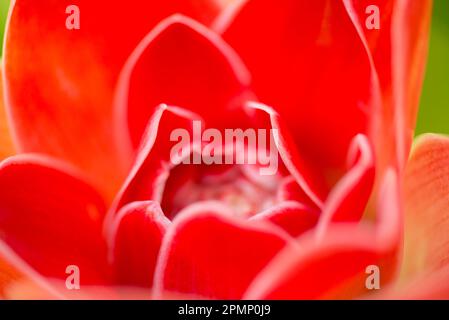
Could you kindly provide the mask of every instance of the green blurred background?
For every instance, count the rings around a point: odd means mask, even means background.
[[[7,14],[9,4],[9,0],[0,0],[0,39],[3,39],[4,29],[4,25]],[[0,54],[1,56],[2,47],[0,44]]]
[[[425,83],[418,120],[417,130],[417,134],[428,132],[443,133],[449,133],[449,0],[434,0],[434,9],[431,38],[430,52]]]
[[[449,0],[434,0],[434,14],[432,28],[430,51],[429,61],[417,126],[417,134],[428,132],[443,133],[449,133]],[[3,26],[6,18],[9,0],[0,0],[0,39],[2,39],[4,30]]]

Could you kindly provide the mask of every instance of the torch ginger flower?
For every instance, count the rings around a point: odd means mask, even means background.
[[[414,214],[426,199],[421,192],[432,194],[433,184],[420,188],[428,170],[432,178],[443,169],[443,162],[425,168],[434,149],[447,150],[448,142],[440,137],[427,137],[419,142],[406,172],[426,58],[431,2],[427,0],[237,0],[229,1],[197,0],[133,1],[123,6],[104,1],[79,0],[81,29],[68,31],[63,22],[68,1],[41,1],[15,0],[10,6],[3,61],[3,102],[9,118],[10,135],[1,130],[2,156],[11,155],[12,140],[18,153],[5,159],[0,166],[0,293],[4,298],[29,297],[72,298],[162,298],[183,297],[221,299],[310,299],[367,297],[366,267],[377,266],[381,272],[381,286],[386,296],[401,297],[402,291],[395,288],[401,268],[408,281],[424,271],[443,270],[447,249],[442,226],[432,230],[424,229],[422,213]],[[181,128],[191,133],[193,121],[202,121],[205,128],[276,130],[275,146],[281,162],[275,175],[260,175],[259,165],[202,165],[174,163],[170,158],[172,131]],[[404,222],[406,235],[436,233],[419,247],[426,255],[424,260],[416,261],[413,247],[403,250]],[[376,4],[381,12],[380,30],[369,30],[365,27],[366,7]],[[65,282],[70,265],[80,270],[80,291],[67,290]],[[429,222],[442,220],[446,213],[434,206],[430,211]],[[191,145],[190,152],[200,152]]]

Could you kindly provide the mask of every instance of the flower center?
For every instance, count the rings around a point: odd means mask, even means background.
[[[276,194],[282,178],[280,175],[266,176],[260,176],[257,166],[249,165],[236,165],[228,166],[224,165],[206,166],[180,165],[171,170],[170,175],[165,187],[162,203],[162,208],[169,218],[172,218],[183,209],[197,202],[210,201],[218,201],[227,206],[233,211],[236,216],[248,218],[276,204],[277,200]]]

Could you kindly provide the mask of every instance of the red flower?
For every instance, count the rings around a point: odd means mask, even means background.
[[[430,1],[394,0],[365,1],[335,0],[133,1],[124,7],[105,1],[77,0],[81,13],[81,30],[69,31],[64,26],[64,13],[69,1],[41,1],[15,0],[9,20],[3,65],[5,104],[10,116],[14,140],[21,154],[4,160],[0,168],[0,290],[7,297],[15,294],[21,285],[35,286],[54,297],[79,297],[65,287],[66,266],[77,266],[81,273],[81,294],[85,297],[135,297],[135,289],[124,295],[117,287],[146,288],[142,292],[150,298],[191,297],[230,299],[256,299],[351,298],[367,294],[365,269],[372,264],[381,268],[382,288],[395,281],[401,254],[403,207],[401,196],[401,179],[411,142],[426,54]],[[192,121],[201,119],[205,129],[275,129],[274,143],[282,161],[275,176],[260,175],[260,165],[173,165],[171,133],[180,128],[193,133]],[[365,8],[375,1],[382,14],[381,29],[369,31],[364,26]],[[192,140],[191,153],[197,151]]]

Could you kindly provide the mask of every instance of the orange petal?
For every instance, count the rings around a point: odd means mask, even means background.
[[[3,91],[3,81],[0,76],[0,160],[1,160],[15,153],[14,147],[10,133],[9,126],[8,128],[6,109],[5,110]]]
[[[449,295],[449,195],[449,137],[431,134],[426,134],[417,139],[407,166],[404,186],[405,200],[405,240],[404,259],[401,277],[401,282],[377,298],[384,299],[447,299]]]
[[[64,160],[79,167],[89,175],[99,189],[111,198],[126,174],[125,165],[120,162],[123,151],[113,143],[114,129],[112,122],[112,104],[115,85],[121,68],[129,55],[145,34],[164,18],[175,13],[182,13],[205,23],[212,21],[219,9],[213,0],[201,1],[172,0],[154,1],[137,0],[124,4],[101,0],[77,0],[76,5],[81,9],[81,29],[70,31],[65,28],[66,9],[73,1],[41,1],[37,7],[35,1],[17,0],[12,2],[5,37],[4,60],[4,73],[7,107],[11,115],[12,125],[19,149],[24,152],[35,152],[44,153]]]
[[[58,293],[38,274],[8,247],[4,242],[0,241],[0,299],[57,299],[63,297]]]
[[[405,231],[405,257],[403,275],[406,278],[420,274],[432,272],[449,265],[449,158],[449,138],[437,135],[424,135],[418,139],[414,147],[412,155],[407,166],[405,182],[405,208],[406,212]]]

